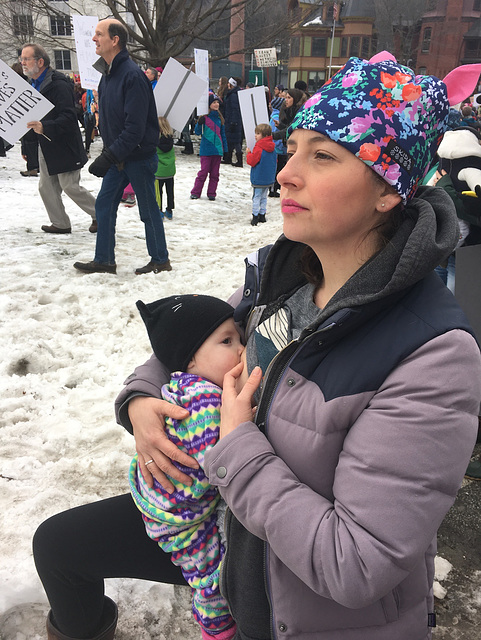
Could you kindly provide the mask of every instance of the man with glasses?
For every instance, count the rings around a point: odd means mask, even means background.
[[[62,192],[66,193],[78,206],[91,216],[90,232],[95,233],[97,229],[95,210],[95,197],[80,184],[80,169],[88,161],[83,145],[75,108],[73,86],[68,77],[50,67],[50,58],[44,49],[36,44],[25,44],[19,60],[22,65],[23,73],[29,78],[32,85],[55,106],[41,121],[30,121],[26,125],[37,134],[39,145],[39,192],[52,224],[41,227],[44,232],[52,234],[71,234],[71,224],[62,200]]]

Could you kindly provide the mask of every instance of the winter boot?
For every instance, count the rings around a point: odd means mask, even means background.
[[[185,141],[185,148],[180,152],[183,154],[187,155],[191,155],[194,153],[193,144],[190,140],[190,142]]]
[[[118,614],[117,605],[109,598],[105,596],[104,601],[104,608],[101,631],[96,635],[89,640],[113,640],[117,624]],[[47,636],[48,640],[75,640],[74,638],[65,635],[55,628],[52,622],[52,612],[50,611],[48,615],[46,624],[47,630]]]
[[[242,153],[236,152],[236,163],[233,163],[233,166],[236,167],[243,167],[243,157]]]
[[[222,161],[221,160],[222,164],[232,164],[232,151],[227,151],[229,152],[224,153]]]

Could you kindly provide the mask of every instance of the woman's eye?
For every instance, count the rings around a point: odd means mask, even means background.
[[[326,160],[330,160],[331,158],[331,156],[321,151],[317,151],[315,156],[317,159]]]
[[[231,338],[225,338],[222,343],[225,344],[230,344],[231,342]]]

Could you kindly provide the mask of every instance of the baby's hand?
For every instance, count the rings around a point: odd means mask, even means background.
[[[246,151],[246,155],[250,153],[251,153],[250,147],[249,149],[247,146]]]
[[[241,362],[224,376],[221,412],[221,419],[220,438],[225,436],[236,428],[240,423],[251,421],[253,417],[252,399],[254,394],[260,383],[262,378],[262,371],[260,367],[255,367],[241,391],[237,391],[236,386],[237,381],[240,376],[245,365]]]

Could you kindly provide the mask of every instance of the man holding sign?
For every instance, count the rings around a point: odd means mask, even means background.
[[[50,58],[42,46],[35,44],[25,44],[22,49],[20,60],[24,74],[29,78],[32,85],[55,106],[41,121],[30,121],[26,125],[36,133],[39,141],[39,168],[40,174],[39,191],[52,225],[42,225],[43,232],[54,234],[64,234],[71,233],[71,224],[63,203],[61,195],[63,191],[82,209],[92,217],[92,223],[89,230],[95,233],[97,229],[95,210],[95,198],[89,191],[80,185],[80,169],[87,161],[75,110],[73,85],[66,76],[50,67]]]
[[[99,125],[104,147],[101,154],[89,167],[90,173],[103,178],[101,189],[97,197],[96,207],[98,230],[94,260],[86,263],[76,262],[73,267],[85,273],[105,272],[116,274],[116,267],[114,250],[117,210],[125,187],[131,183],[137,197],[140,216],[145,226],[147,249],[151,259],[147,265],[136,269],[136,274],[171,270],[166,244],[163,224],[156,198],[154,184],[158,161],[156,151],[159,140],[159,126],[153,93],[149,80],[136,64],[131,60],[126,47],[128,34],[126,29],[118,20],[106,19],[97,24],[93,38],[96,45],[96,54],[102,57],[93,66],[103,74],[99,86]]]

